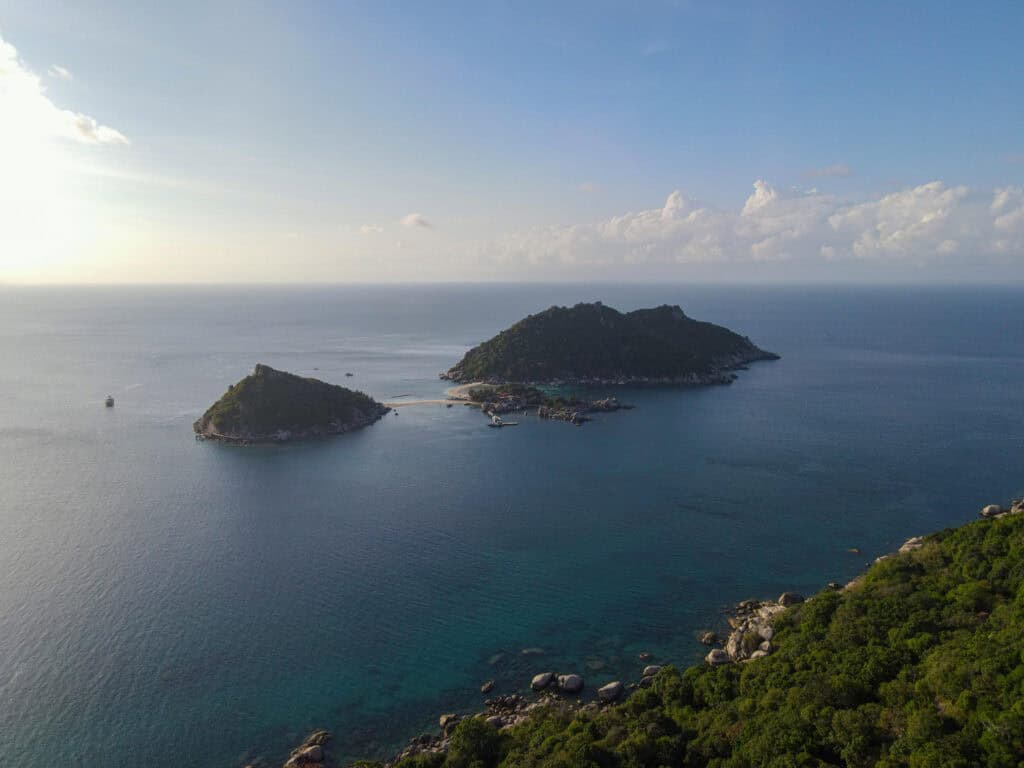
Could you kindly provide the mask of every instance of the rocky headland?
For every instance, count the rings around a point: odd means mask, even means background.
[[[729,634],[723,643],[713,631],[698,634],[700,642],[712,646],[703,665],[681,673],[672,665],[648,664],[633,682],[612,681],[601,686],[589,700],[584,700],[585,679],[576,672],[539,671],[523,683],[530,691],[486,698],[482,710],[466,713],[447,712],[439,715],[437,731],[413,737],[391,760],[383,763],[359,762],[365,768],[439,768],[464,764],[468,751],[494,756],[486,750],[526,748],[534,729],[545,729],[546,739],[564,738],[552,724],[570,734],[573,722],[597,737],[609,728],[625,732],[635,724],[659,722],[659,702],[681,700],[687,708],[717,711],[734,739],[739,726],[730,726],[729,702],[740,694],[739,680],[748,678],[739,670],[778,654],[785,656],[767,678],[776,692],[763,701],[770,711],[778,708],[789,680],[794,665],[806,665],[832,644],[860,670],[857,648],[874,648],[888,667],[872,671],[884,680],[900,674],[901,665],[920,664],[907,648],[889,649],[899,636],[858,636],[838,630],[836,621],[850,621],[843,608],[847,603],[861,621],[890,622],[900,619],[889,614],[898,606],[906,611],[926,598],[935,603],[934,615],[949,623],[951,629],[933,628],[934,642],[956,643],[973,631],[988,639],[974,653],[989,654],[999,670],[1014,658],[995,637],[1011,639],[1024,649],[1019,633],[1006,624],[1014,618],[993,594],[987,597],[977,589],[998,590],[991,581],[971,581],[963,569],[984,575],[989,565],[1006,581],[1007,597],[1012,599],[1024,549],[1024,500],[1014,500],[1009,506],[989,505],[980,510],[981,524],[1004,525],[992,530],[977,529],[977,524],[908,539],[896,552],[878,557],[868,571],[844,586],[834,582],[810,598],[787,591],[774,600],[743,600],[728,615]],[[822,697],[828,712],[850,711],[868,693],[820,659],[798,675],[810,688],[795,699],[796,707],[816,707],[815,695]],[[330,735],[318,730],[291,753],[284,768],[338,768],[326,747]],[[696,685],[714,671],[735,668],[739,677],[714,677],[713,695],[720,701],[699,703]],[[874,740],[856,742],[876,755],[890,737],[898,740],[903,726],[897,716],[892,737],[879,727],[866,731]],[[990,741],[993,750],[1016,743],[1010,726],[1003,724]],[[951,733],[969,714],[941,699],[934,705],[947,708]],[[916,610],[906,616],[918,633],[908,648],[928,649]],[[823,724],[831,739],[849,732],[849,716]],[[716,734],[717,720],[694,720],[692,739],[703,729]],[[944,597],[933,594],[930,578],[952,590]],[[861,761],[825,761],[827,765],[868,765],[866,752]],[[523,650],[523,658],[542,658],[543,648]],[[699,753],[685,765],[708,765]],[[1000,721],[1015,722],[1017,715],[1004,710]],[[866,711],[877,717],[880,705],[868,702]],[[824,662],[820,685],[811,671]],[[895,601],[879,612],[871,606],[882,601]],[[993,698],[999,695],[990,682],[981,681]],[[481,693],[493,690],[493,679],[481,686]],[[848,686],[837,699],[839,684]],[[650,660],[650,653],[641,653],[641,661]],[[998,715],[983,715],[984,723]]]
[[[362,393],[315,379],[302,377],[258,364],[252,373],[235,384],[192,425],[198,437],[236,444],[278,442],[340,434],[372,424],[388,412],[389,408]]]

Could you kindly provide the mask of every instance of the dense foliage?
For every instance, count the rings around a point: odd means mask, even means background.
[[[518,383],[509,383],[499,385],[482,384],[469,389],[467,395],[472,402],[480,403],[497,399],[506,396],[520,399],[530,405],[542,404],[545,400],[544,392],[536,388]]]
[[[1024,513],[981,522],[932,535],[920,550],[881,560],[853,588],[825,592],[786,612],[776,623],[776,652],[769,657],[738,665],[661,670],[650,689],[636,691],[625,703],[599,711],[547,709],[507,733],[500,733],[479,719],[467,719],[455,730],[448,755],[422,755],[402,761],[401,768],[494,768],[498,766],[541,768],[617,768],[621,766],[778,766],[872,766],[1021,768],[1024,764]]]
[[[598,303],[552,308],[526,318],[469,351],[447,375],[456,380],[540,381],[631,378],[674,378],[714,372],[723,366],[776,356],[760,350],[748,339],[720,326],[691,319],[678,307],[664,306],[624,313]]]
[[[309,430],[335,423],[349,424],[363,421],[372,415],[379,413],[383,407],[367,395],[315,379],[302,377],[258,364],[254,372],[229,388],[225,394],[209,408],[195,426],[197,433],[210,424],[218,434],[230,436],[260,436],[271,435],[279,430]]]

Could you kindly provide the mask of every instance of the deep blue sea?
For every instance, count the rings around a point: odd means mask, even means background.
[[[380,757],[435,724],[439,712],[479,708],[481,681],[494,677],[498,693],[524,687],[537,671],[581,671],[590,690],[610,679],[636,680],[641,650],[683,665],[700,659],[697,631],[723,625],[723,609],[743,598],[816,591],[832,580],[845,581],[908,537],[972,520],[981,506],[1024,494],[1024,318],[1018,289],[516,285],[508,286],[216,288],[0,288],[0,766],[234,768],[259,757],[278,761],[313,727],[333,730],[340,755]],[[729,388],[618,390],[636,410],[601,416],[580,428],[523,417],[517,429],[487,430],[483,416],[465,407],[414,406],[354,434],[288,446],[236,448],[193,440],[191,421],[258,362],[362,389],[378,399],[440,397],[447,385],[436,377],[471,346],[532,311],[596,298],[623,310],[665,303],[739,331],[783,359],[754,365]]]

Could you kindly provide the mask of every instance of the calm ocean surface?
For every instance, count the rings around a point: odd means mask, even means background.
[[[0,765],[233,768],[257,757],[279,759],[315,726],[333,730],[341,755],[382,756],[422,730],[433,730],[439,712],[479,707],[481,681],[494,677],[498,693],[524,687],[536,671],[582,671],[590,690],[610,679],[636,680],[641,650],[680,664],[700,659],[696,631],[722,625],[722,608],[745,597],[818,590],[829,580],[846,580],[909,536],[972,520],[982,504],[1024,493],[1024,319],[1018,291],[1006,289],[724,288],[607,286],[0,289]],[[534,310],[596,298],[623,310],[669,302],[747,335],[783,360],[753,365],[732,387],[619,391],[637,410],[601,416],[581,428],[526,418],[516,429],[492,430],[467,407],[412,406],[359,433],[296,445],[239,449],[193,440],[191,421],[258,362],[362,389],[379,399],[440,397],[447,385],[436,377],[469,347]]]

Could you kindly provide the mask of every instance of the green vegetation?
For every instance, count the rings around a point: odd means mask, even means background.
[[[929,537],[922,549],[880,561],[853,588],[825,592],[789,610],[776,623],[775,654],[741,665],[661,670],[650,689],[636,691],[625,703],[596,712],[547,707],[505,734],[476,719],[466,719],[454,730],[448,755],[422,755],[399,762],[400,768],[610,768],[647,766],[722,767],[874,766],[1019,768],[1024,765],[1024,513],[947,530]]]
[[[536,405],[544,403],[544,394],[537,388],[517,383],[507,383],[509,384],[497,385],[483,384],[469,389],[467,395],[472,402],[479,403],[496,400],[504,396],[520,399],[530,405]]]
[[[195,432],[208,436],[250,440],[274,439],[280,431],[286,431],[297,437],[313,434],[330,434],[372,422],[388,409],[367,395],[315,379],[302,377],[258,364],[253,373],[232,386],[194,425]]]
[[[623,313],[599,303],[576,305],[570,308],[554,307],[526,318],[469,351],[460,362],[444,375],[456,381],[526,381],[647,379],[709,383],[698,379],[711,376],[722,380],[721,371],[754,360],[773,359],[777,356],[759,349],[748,339],[720,326],[688,318],[679,307],[666,306]]]

